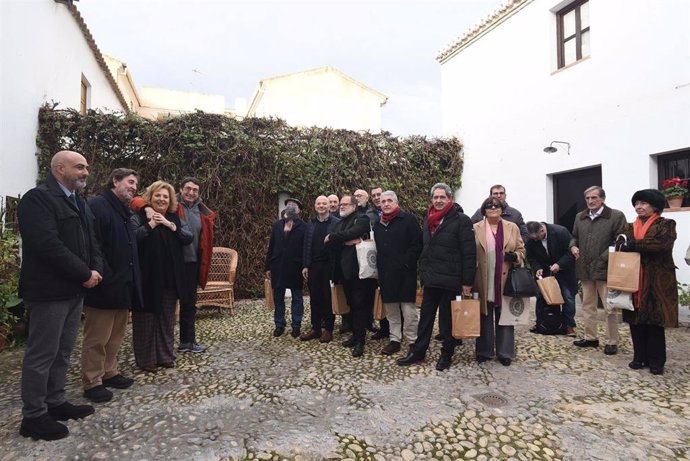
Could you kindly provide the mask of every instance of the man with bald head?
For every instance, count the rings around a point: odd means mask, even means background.
[[[324,242],[325,237],[333,230],[334,226],[340,219],[330,214],[328,198],[322,195],[316,198],[314,207],[317,214],[307,225],[305,232],[303,251],[303,265],[302,274],[308,285],[310,294],[311,318],[311,329],[300,336],[301,341],[306,341],[318,338],[323,343],[331,342],[335,317],[332,312],[330,290],[331,252],[326,249]]]
[[[335,217],[339,218],[339,198],[336,194],[332,194],[327,197],[329,209],[330,214]]]
[[[29,335],[22,369],[21,392],[23,403],[20,432],[21,436],[45,440],[61,439],[69,434],[68,428],[57,421],[82,418],[93,413],[95,409],[89,405],[74,405],[67,401],[64,388],[70,357],[79,329],[85,292],[102,281],[103,263],[94,232],[94,216],[87,204],[77,193],[85,187],[89,174],[87,161],[81,154],[71,151],[60,151],[52,158],[50,171],[44,183],[27,192],[21,200],[17,211],[20,231],[23,242],[23,258],[20,276],[20,295],[23,299],[30,318]]]

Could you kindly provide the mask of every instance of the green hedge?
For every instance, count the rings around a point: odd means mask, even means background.
[[[39,128],[37,137],[39,170],[44,177],[52,155],[63,148],[83,153],[89,162],[91,174],[86,194],[93,195],[103,188],[111,170],[117,167],[134,168],[141,174],[140,190],[157,179],[167,180],[177,188],[181,178],[192,174],[202,180],[202,199],[218,213],[215,235],[216,245],[236,248],[240,255],[236,292],[239,297],[254,296],[262,293],[263,264],[271,226],[277,216],[277,196],[284,192],[299,198],[305,205],[304,216],[313,215],[313,201],[317,195],[335,193],[340,196],[357,188],[369,189],[375,183],[397,192],[402,207],[421,217],[428,206],[429,187],[440,180],[454,187],[459,187],[462,169],[461,144],[457,139],[430,139],[420,136],[397,138],[388,133],[374,134],[332,129],[293,127],[278,119],[251,118],[239,121],[220,115],[197,112],[161,121],[150,121],[132,114],[90,112],[84,116],[71,109],[58,111],[53,104],[39,110]]]

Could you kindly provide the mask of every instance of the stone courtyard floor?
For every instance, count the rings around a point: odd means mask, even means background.
[[[603,348],[580,350],[572,345],[573,337],[532,335],[525,326],[516,331],[517,358],[509,368],[495,361],[475,363],[473,340],[457,348],[451,369],[440,373],[433,368],[440,351],[440,342],[433,341],[424,366],[398,367],[394,358],[378,354],[384,341],[368,341],[364,357],[355,360],[339,342],[346,337],[336,334],[333,343],[301,342],[286,334],[276,340],[272,336],[272,313],[259,301],[241,301],[234,316],[202,311],[198,319],[198,338],[210,348],[205,354],[179,354],[175,368],[149,374],[135,370],[129,332],[121,356],[121,371],[137,380],[130,390],[116,390],[113,401],[96,405],[96,415],[68,423],[70,437],[54,442],[38,442],[19,436],[20,410],[19,379],[23,349],[0,352],[0,460],[223,460],[256,459],[273,460],[370,459],[375,460],[454,459],[577,460],[690,460],[690,335],[688,307],[681,307],[682,328],[667,330],[668,360],[664,376],[652,376],[648,370],[630,370],[631,350],[628,325],[621,325],[622,341],[618,355],[604,356]],[[77,346],[68,378],[67,394],[70,401],[82,403]],[[308,308],[302,326],[308,327]]]

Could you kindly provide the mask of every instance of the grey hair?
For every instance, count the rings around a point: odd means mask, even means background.
[[[447,198],[452,198],[453,194],[452,190],[448,184],[440,182],[433,185],[430,192],[430,196],[433,197],[435,190],[439,189],[443,189],[446,194]]]
[[[397,203],[398,203],[398,198],[395,192],[391,190],[388,190],[381,193],[381,198],[383,198],[383,196],[391,196],[394,202]]]
[[[606,196],[605,192],[603,188],[599,186],[591,186],[584,191],[584,195],[595,190],[597,190],[600,198],[605,199]]]

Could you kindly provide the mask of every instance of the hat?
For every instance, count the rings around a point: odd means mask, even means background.
[[[295,198],[289,197],[284,201],[284,205],[287,206],[288,202],[292,201],[298,205],[300,209],[302,209],[304,208],[302,203],[297,199]]]
[[[665,208],[666,204],[666,199],[664,195],[659,191],[655,189],[644,189],[638,191],[634,193],[631,200],[633,207],[637,201],[643,201],[649,203],[657,212],[661,212]]]

